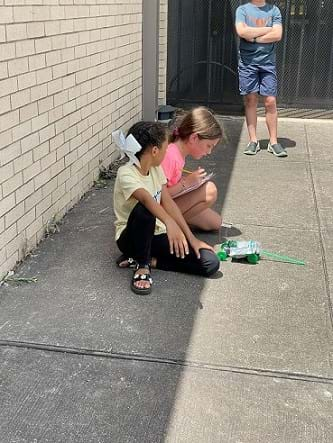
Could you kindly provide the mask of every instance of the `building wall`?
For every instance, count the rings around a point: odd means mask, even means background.
[[[0,0],[0,279],[40,241],[49,222],[62,217],[82,196],[99,176],[99,164],[108,165],[116,156],[111,140],[111,130],[121,127],[125,128],[142,116],[142,0],[12,0]]]
[[[159,45],[159,80],[158,97],[158,101],[159,105],[166,104],[166,80],[167,58],[167,29],[168,7],[168,0],[160,0],[160,22]]]

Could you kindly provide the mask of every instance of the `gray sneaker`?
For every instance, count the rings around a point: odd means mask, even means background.
[[[244,149],[244,154],[249,155],[256,155],[256,153],[260,150],[260,146],[259,141],[256,142],[252,141],[250,142],[249,142],[245,150]]]
[[[280,157],[287,157],[288,155],[286,151],[282,146],[280,143],[272,144],[269,141],[267,149],[269,151],[267,152],[273,153],[275,156]]]

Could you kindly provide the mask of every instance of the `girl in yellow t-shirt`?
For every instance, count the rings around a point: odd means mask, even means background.
[[[130,256],[136,264],[130,287],[135,293],[145,295],[150,293],[152,287],[151,266],[159,269],[182,272],[206,276],[214,274],[219,269],[219,262],[212,247],[194,236],[188,226],[178,207],[171,197],[166,187],[166,179],[160,165],[165,155],[168,143],[166,127],[156,122],[138,122],[131,127],[126,138],[118,131],[112,135],[119,146],[130,159],[129,163],[119,168],[115,184],[114,195],[114,210],[116,218],[116,242],[123,255],[118,261],[118,265],[122,267],[128,266]]]

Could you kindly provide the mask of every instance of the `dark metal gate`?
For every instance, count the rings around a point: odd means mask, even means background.
[[[234,29],[234,19],[235,11],[239,4],[247,2],[236,0],[169,0],[168,35],[167,102],[174,105],[189,106],[195,104],[204,104],[218,111],[241,111],[242,103],[238,91],[237,60],[237,51],[238,43]],[[279,106],[312,109],[332,110],[333,106],[333,7],[332,0],[281,0],[273,2],[278,5],[283,16],[284,28],[283,40],[277,46],[277,62],[279,78]]]

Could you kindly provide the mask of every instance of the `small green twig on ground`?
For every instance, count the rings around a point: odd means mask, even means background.
[[[20,283],[18,284],[25,283],[34,283],[38,281],[37,277],[15,277],[13,271],[11,271],[6,274],[6,275],[0,282],[0,286],[10,283]]]

